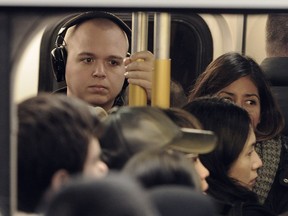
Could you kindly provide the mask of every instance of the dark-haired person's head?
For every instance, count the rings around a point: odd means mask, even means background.
[[[185,155],[173,150],[166,148],[159,148],[141,152],[133,156],[125,165],[122,172],[126,173],[139,181],[144,188],[150,189],[161,186],[170,185],[181,185],[196,189],[197,191],[201,191],[201,188],[198,174],[195,169],[192,163],[187,159]]]
[[[62,95],[41,94],[22,101],[18,106],[18,120],[19,124],[18,135],[18,210],[26,212],[35,212],[39,204],[45,197],[51,191],[57,190],[71,175],[82,173],[86,175],[99,177],[105,175],[107,171],[107,166],[101,161],[100,157],[101,151],[98,139],[99,134],[101,130],[101,124],[97,116],[92,113],[87,104],[80,100]]]
[[[75,179],[65,186],[57,193],[55,195],[48,204],[46,208],[45,216],[90,216],[94,215],[101,216],[160,216],[154,207],[145,191],[141,188],[137,182],[127,176],[121,175],[118,173],[111,173],[102,179]]]
[[[217,96],[231,101],[248,111],[251,118],[254,130],[258,140],[263,140],[273,138],[281,132],[284,126],[283,118],[278,106],[275,101],[271,92],[269,84],[263,72],[257,63],[250,57],[233,52],[225,53],[209,64],[205,71],[199,76],[189,96],[189,101],[192,101],[196,98],[204,96]]]
[[[214,148],[216,141],[216,136],[210,131],[206,131],[188,128],[179,128],[160,108],[145,106],[120,107],[110,114],[103,122],[104,128],[105,128],[100,138],[100,142],[103,153],[103,159],[110,169],[122,169],[126,162],[135,154],[141,151],[151,149],[162,147],[169,145],[176,149],[190,153],[195,151],[198,153],[210,151]]]
[[[229,196],[230,201],[238,198],[243,199],[242,195],[247,193],[247,197],[255,198],[252,193],[249,192],[253,187],[258,174],[257,173],[258,168],[262,166],[262,162],[254,148],[256,141],[255,135],[252,127],[249,115],[245,110],[224,99],[216,97],[200,97],[187,104],[184,109],[196,116],[202,124],[204,129],[214,131],[218,138],[218,142],[214,151],[204,155],[200,155],[200,158],[204,165],[210,171],[210,175],[207,179],[209,186],[208,193],[219,199],[224,199],[219,192],[219,188],[222,188],[222,192]]]
[[[174,108],[162,109],[162,110],[176,125],[183,128],[202,129],[203,129],[202,125],[196,117],[184,109],[178,108],[172,107]],[[199,152],[195,151],[196,152],[189,153],[185,152],[188,159],[191,160],[199,176],[200,177],[202,190],[205,191],[207,190],[209,186],[206,180],[206,179],[209,175],[209,170],[204,166],[199,158]],[[190,144],[193,145],[193,143]]]
[[[288,49],[287,45],[288,41],[288,13],[276,13],[272,14],[268,14],[268,16],[266,24],[266,51],[267,57],[287,57],[288,55]]]
[[[210,216],[215,215],[215,207],[213,202],[209,196],[200,193],[188,187],[181,185],[165,185],[167,186],[156,187],[148,191],[149,196],[158,210],[159,210],[160,214],[164,216],[176,216],[174,215],[181,216]]]

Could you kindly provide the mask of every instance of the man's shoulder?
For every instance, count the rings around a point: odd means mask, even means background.
[[[270,58],[266,58],[261,62],[260,66],[263,71],[272,85],[277,85],[275,86],[282,85],[286,85],[288,81],[288,72],[287,74],[288,68],[288,57],[268,57]]]

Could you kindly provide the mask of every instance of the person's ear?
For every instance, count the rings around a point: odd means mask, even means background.
[[[66,183],[67,183],[70,178],[70,176],[68,172],[66,170],[62,169],[54,173],[53,177],[52,175],[51,184],[51,190],[53,191],[57,191]]]

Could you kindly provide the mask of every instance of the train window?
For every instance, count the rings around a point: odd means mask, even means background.
[[[197,77],[205,68],[209,64],[213,57],[213,43],[210,31],[206,23],[199,14],[171,14],[171,44],[170,48],[171,68],[171,78],[181,84],[186,94]],[[63,22],[56,22],[50,27],[46,29],[43,35],[41,43],[41,47],[39,71],[40,71],[39,78],[38,91],[53,91],[65,86],[65,82],[57,83],[52,74],[50,62],[50,50],[52,50],[55,42],[56,36]],[[153,51],[153,35],[154,23],[153,19],[154,15],[153,13],[149,13],[148,46],[148,50]],[[132,13],[115,13],[125,21],[130,27],[131,25]]]
[[[190,89],[198,75],[203,72],[207,65],[212,61],[213,55],[213,43],[211,34],[209,29],[205,21],[199,15],[195,14],[172,14],[171,33],[171,56],[170,54],[172,60],[171,65],[171,73],[172,79],[177,81],[182,84],[184,90],[187,94]]]

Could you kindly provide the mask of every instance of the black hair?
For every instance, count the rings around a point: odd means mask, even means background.
[[[249,114],[243,109],[230,102],[228,102],[221,98],[211,97],[200,97],[187,104],[184,109],[196,116],[202,124],[204,129],[214,131],[218,138],[217,146],[214,151],[204,155],[200,155],[200,159],[204,166],[209,170],[210,174],[207,178],[209,186],[207,193],[220,200],[229,202],[238,201],[257,201],[256,195],[251,191],[240,185],[236,180],[229,177],[228,172],[232,165],[238,158],[244,147],[252,128]]]
[[[196,172],[192,163],[186,158],[184,154],[169,149],[161,148],[156,149],[143,151],[133,156],[125,165],[123,169],[123,172],[128,174],[138,180],[144,188],[150,189],[156,187],[166,185],[178,185],[187,186],[192,188],[196,188],[196,190],[201,191],[201,188],[198,174]]]

